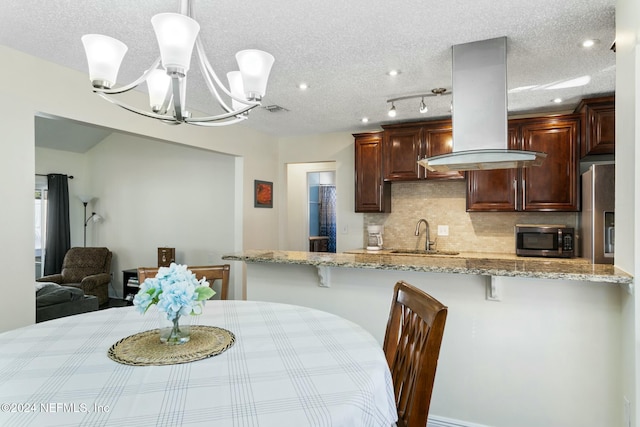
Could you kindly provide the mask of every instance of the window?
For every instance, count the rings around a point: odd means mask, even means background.
[[[36,176],[35,203],[35,279],[39,278],[43,276],[45,250],[46,225],[47,191],[47,177]]]

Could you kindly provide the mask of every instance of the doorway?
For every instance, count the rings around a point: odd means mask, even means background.
[[[309,251],[318,252],[336,252],[336,198],[335,171],[325,171],[321,172],[307,172],[308,217]]]
[[[284,240],[281,246],[283,250],[298,251],[310,251],[310,237],[321,235],[319,217],[314,212],[315,208],[319,211],[319,198],[321,190],[320,182],[334,185],[334,194],[340,191],[335,184],[337,180],[336,169],[336,162],[296,163],[287,164],[286,213],[283,220],[286,225],[283,229]],[[333,226],[335,230],[338,219],[336,214],[337,210],[337,202],[333,206]],[[334,231],[334,248],[337,248],[337,237]],[[328,173],[332,175],[314,175],[318,173]],[[327,238],[327,249],[329,243]]]

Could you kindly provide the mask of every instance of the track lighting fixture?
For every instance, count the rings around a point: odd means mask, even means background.
[[[396,112],[395,102],[403,100],[421,98],[421,101],[419,105],[419,112],[423,114],[427,113],[429,111],[426,103],[425,102],[425,97],[430,97],[447,95],[451,95],[453,93],[444,88],[435,88],[431,90],[431,93],[427,93],[411,95],[393,98],[387,100],[387,103],[391,103],[391,107],[388,113],[389,117],[396,117],[397,111]]]

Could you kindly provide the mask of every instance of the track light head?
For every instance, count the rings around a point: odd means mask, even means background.
[[[420,103],[419,110],[420,113],[424,114],[428,112],[428,108],[424,101],[424,97],[422,97],[422,99]]]
[[[396,109],[396,108],[393,102],[392,101],[392,105],[389,111],[388,112],[388,116],[391,117],[396,117],[397,114]]]

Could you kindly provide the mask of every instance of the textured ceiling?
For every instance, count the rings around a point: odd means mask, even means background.
[[[386,99],[430,91],[437,87],[451,88],[451,45],[501,36],[508,38],[509,114],[540,111],[572,110],[582,97],[614,92],[615,88],[615,54],[609,49],[615,38],[615,0],[475,0],[416,0],[394,1],[361,0],[337,1],[282,0],[270,1],[193,0],[193,5],[208,56],[220,76],[235,68],[234,53],[245,48],[260,48],[276,56],[264,104],[279,105],[289,111],[272,113],[262,109],[252,111],[245,126],[277,136],[301,135],[340,131],[355,132],[379,128],[379,124],[388,123]],[[102,33],[119,39],[130,46],[119,74],[119,85],[131,82],[159,56],[149,18],[158,12],[178,12],[180,2],[173,0],[87,0],[79,1],[19,0],[0,4],[0,43],[46,60],[86,72],[86,62],[80,39],[85,33]],[[437,100],[431,97],[430,111],[424,116],[417,112],[419,100],[397,102],[396,122],[449,115],[450,96]],[[209,100],[195,63],[189,75],[188,107],[213,114],[221,111]],[[589,75],[590,83],[584,86],[549,90],[550,85],[578,78]],[[579,45],[586,37],[601,41],[588,51]],[[392,78],[385,73],[393,68],[401,70],[401,74]],[[311,87],[303,92],[296,87],[302,81]],[[551,104],[556,96],[564,99],[562,104]],[[359,120],[366,116],[371,121],[364,126]]]

